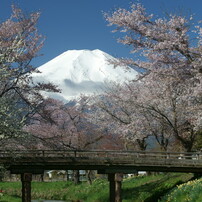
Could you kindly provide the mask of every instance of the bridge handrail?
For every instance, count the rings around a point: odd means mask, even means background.
[[[202,153],[200,152],[171,152],[151,151],[147,151],[117,150],[0,150],[0,157],[13,157],[13,158],[30,156],[31,157],[83,157],[117,157],[122,156],[129,157],[144,158],[149,157],[156,158],[158,157],[170,159],[177,159],[175,158],[182,159],[192,159],[196,160],[198,159],[202,159]]]

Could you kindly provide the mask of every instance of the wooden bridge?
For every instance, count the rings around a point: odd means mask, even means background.
[[[32,174],[43,174],[45,170],[97,170],[99,173],[108,174],[108,178],[110,183],[110,202],[121,201],[120,191],[121,187],[122,175],[124,173],[134,173],[138,171],[147,171],[170,172],[183,172],[202,173],[202,153],[197,152],[193,153],[164,152],[128,151],[94,151],[78,150],[80,151],[72,150],[14,150],[10,151],[0,151],[0,164],[2,164],[14,174],[21,174],[22,186],[22,202],[31,202],[31,184]]]

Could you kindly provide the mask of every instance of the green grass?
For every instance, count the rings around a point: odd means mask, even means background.
[[[70,201],[91,202],[107,202],[109,195],[109,184],[107,180],[101,179],[96,179],[91,186],[87,183],[82,183],[78,185],[75,185],[71,182],[32,182],[32,199],[37,199],[62,200],[70,202]],[[123,202],[139,202],[143,201],[148,202],[155,202],[169,191],[175,186],[187,181],[194,176],[191,174],[184,174],[168,173],[170,174],[165,174],[146,176],[141,176],[123,180],[122,193]],[[0,201],[11,202],[21,202],[21,182],[0,182],[0,188],[4,191],[2,196],[0,196]]]
[[[178,186],[174,189],[168,194],[164,196],[160,202],[177,202],[181,201],[186,202],[201,202],[202,200],[202,179],[198,179],[198,180],[189,181],[188,183],[185,183]]]
[[[135,179],[137,180],[131,179],[125,180],[123,184],[123,202],[153,202],[158,201],[158,199],[165,195],[168,191],[177,185],[187,181],[194,175],[190,174],[174,174],[169,173],[167,174],[163,174],[155,176],[150,175],[152,176],[139,177]]]

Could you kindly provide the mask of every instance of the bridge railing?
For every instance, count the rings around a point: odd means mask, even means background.
[[[0,150],[0,158],[15,158],[28,157],[49,158],[53,157],[64,158],[68,157],[77,158],[125,158],[127,159],[132,158],[132,159],[142,158],[159,159],[157,158],[164,159],[179,159],[202,160],[202,153],[200,152],[158,152],[144,151],[140,151],[112,150],[8,150]]]

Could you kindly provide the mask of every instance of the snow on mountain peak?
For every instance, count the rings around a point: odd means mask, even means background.
[[[56,57],[38,68],[41,73],[33,73],[33,80],[36,82],[51,82],[57,85],[61,89],[62,93],[54,93],[46,95],[52,97],[63,100],[68,100],[73,99],[81,94],[91,94],[100,91],[105,85],[107,81],[119,82],[123,82],[134,79],[138,74],[135,70],[124,67],[117,66],[119,67],[114,68],[114,65],[110,64],[109,60],[114,58],[110,55],[98,49],[94,50],[69,50]]]

